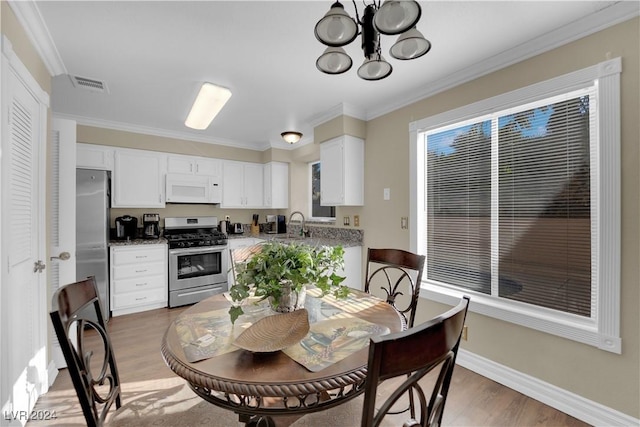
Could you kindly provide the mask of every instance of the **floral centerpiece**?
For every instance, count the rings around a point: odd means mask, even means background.
[[[261,250],[246,261],[235,263],[236,275],[235,284],[230,287],[230,296],[235,303],[229,311],[233,323],[243,312],[241,303],[251,296],[259,297],[259,301],[269,299],[274,310],[284,300],[290,298],[290,292],[297,294],[305,291],[307,285],[313,285],[320,289],[324,295],[330,293],[337,298],[343,298],[347,296],[350,289],[340,283],[346,278],[335,273],[344,267],[344,249],[340,246],[331,247],[327,246],[312,246],[300,243],[283,243],[275,241],[263,243]]]

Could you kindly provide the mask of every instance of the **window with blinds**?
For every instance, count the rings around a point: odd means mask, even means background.
[[[595,85],[580,90],[424,132],[425,156],[424,213],[427,280],[438,283],[586,317],[591,317],[595,309],[595,290],[592,285],[593,265],[592,259],[592,150],[595,125]]]
[[[621,228],[620,147],[621,99],[620,94],[621,58],[614,58],[591,66],[418,120],[410,123],[411,249],[426,256],[421,295],[436,302],[453,305],[465,294],[472,295],[469,311],[579,342],[619,354],[622,348],[620,329],[621,271]]]

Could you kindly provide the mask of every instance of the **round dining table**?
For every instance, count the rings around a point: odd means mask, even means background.
[[[284,415],[301,415],[326,409],[343,403],[363,393],[368,361],[368,337],[365,345],[345,357],[315,371],[310,370],[290,357],[285,351],[254,352],[234,347],[227,352],[193,362],[193,357],[185,352],[185,339],[180,333],[181,321],[192,318],[204,318],[210,323],[234,329],[227,311],[231,303],[222,293],[203,300],[184,311],[168,328],[162,340],[161,353],[168,367],[176,374],[185,379],[196,394],[210,403],[237,413],[240,421],[249,426],[275,425],[272,417]],[[346,301],[334,300],[353,320],[369,322],[383,328],[387,332],[397,332],[403,329],[404,323],[400,314],[390,305],[378,298],[358,290],[352,290]],[[309,293],[304,308],[309,310],[310,323],[319,322],[321,317],[316,311],[332,309],[324,300],[330,297]],[[277,315],[271,311],[268,315]],[[243,319],[239,318],[235,326]]]

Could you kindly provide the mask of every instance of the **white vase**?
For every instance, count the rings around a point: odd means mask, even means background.
[[[304,305],[306,297],[306,287],[304,286],[298,291],[292,289],[291,283],[287,282],[282,284],[283,286],[281,295],[278,301],[273,297],[269,297],[269,300],[274,311],[281,313],[288,313],[305,307]]]

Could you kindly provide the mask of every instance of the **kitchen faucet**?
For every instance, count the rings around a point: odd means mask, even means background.
[[[294,216],[294,215],[298,214],[302,217],[301,224],[301,230],[300,235],[304,237],[310,237],[310,233],[309,232],[305,227],[306,221],[305,223],[305,218],[302,212],[298,211],[295,211],[290,214],[289,220],[287,226],[289,233],[288,232],[289,237],[293,237],[292,236],[290,225],[291,221]]]

